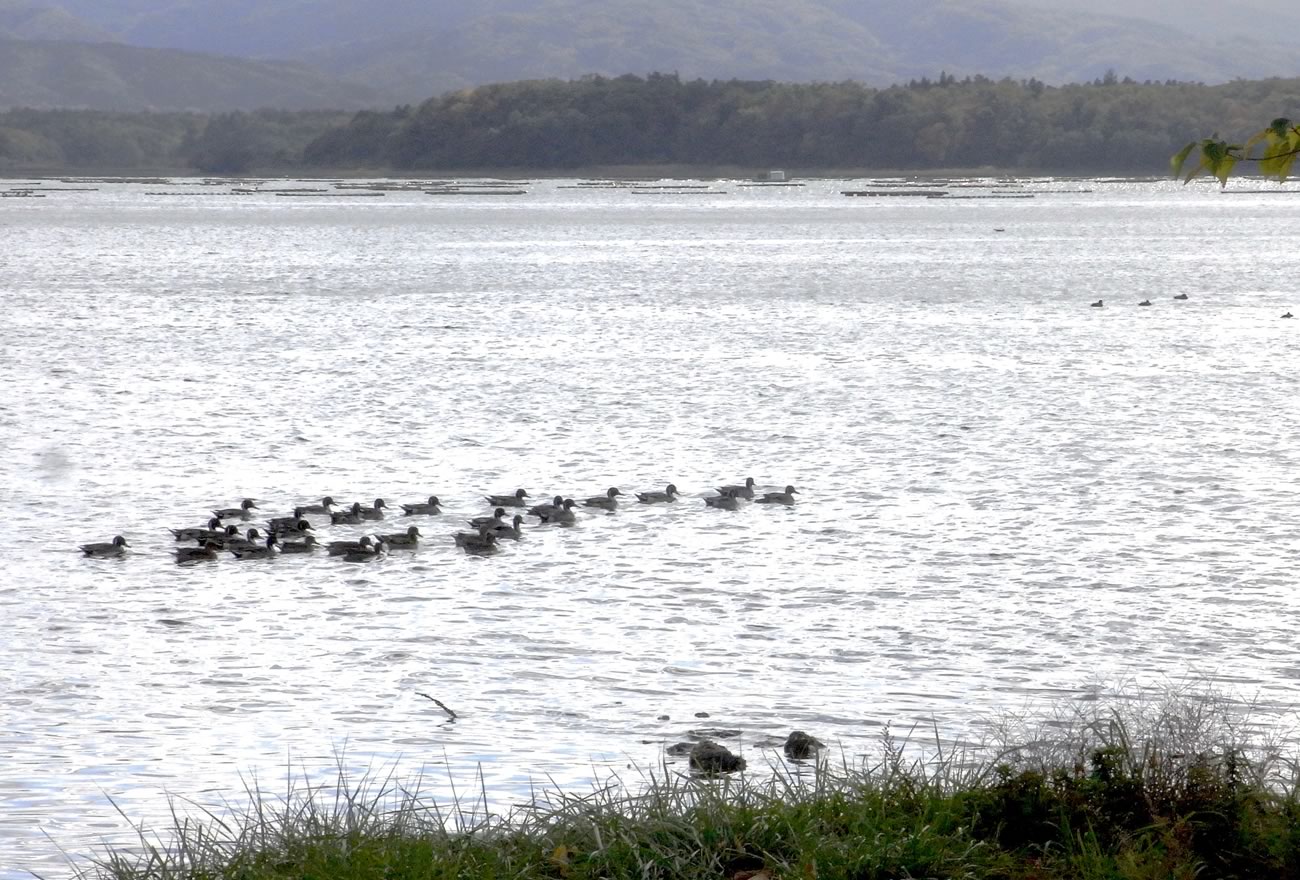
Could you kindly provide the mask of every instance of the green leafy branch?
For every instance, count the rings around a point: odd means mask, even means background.
[[[1266,128],[1250,137],[1245,144],[1231,144],[1214,137],[1191,142],[1171,158],[1171,167],[1175,177],[1182,176],[1184,184],[1202,174],[1213,176],[1224,186],[1239,161],[1257,162],[1261,175],[1283,181],[1289,176],[1293,164],[1300,151],[1300,126],[1285,118],[1276,118]],[[1184,175],[1184,168],[1192,154],[1199,150],[1200,162]],[[1263,144],[1263,154],[1253,156],[1251,151]]]

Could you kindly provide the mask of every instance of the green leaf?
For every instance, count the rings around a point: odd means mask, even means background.
[[[1191,153],[1197,146],[1197,142],[1190,142],[1170,159],[1172,175],[1177,178],[1182,172],[1183,166]]]
[[[1219,159],[1212,171],[1215,177],[1219,179],[1221,186],[1226,186],[1227,180],[1238,160],[1234,155],[1225,152]]]
[[[1248,156],[1251,150],[1258,144],[1262,142],[1271,142],[1275,135],[1272,128],[1266,128],[1252,135],[1245,143],[1243,147],[1243,154]]]

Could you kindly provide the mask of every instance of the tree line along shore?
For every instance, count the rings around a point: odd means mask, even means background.
[[[377,174],[516,169],[524,173],[575,171],[600,167],[793,168],[809,173],[841,169],[905,171],[993,168],[1027,173],[1163,174],[1172,152],[1191,139],[1216,131],[1230,137],[1256,130],[1261,119],[1300,115],[1300,79],[1241,80],[1216,86],[1179,82],[1137,82],[1111,75],[1086,84],[1050,86],[1038,81],[946,76],[880,89],[851,82],[801,84],[764,81],[684,80],[673,74],[506,82],[445,94],[415,105],[360,112],[115,113],[84,110],[12,109],[0,115],[0,174],[91,172]]]

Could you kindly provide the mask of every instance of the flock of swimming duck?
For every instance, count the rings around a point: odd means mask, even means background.
[[[358,502],[340,505],[329,495],[317,503],[298,505],[290,514],[267,519],[263,528],[253,527],[242,533],[240,524],[252,521],[259,508],[254,499],[245,498],[238,507],[215,509],[205,526],[170,529],[179,546],[173,551],[177,564],[217,560],[224,552],[242,560],[267,559],[283,554],[308,554],[323,550],[348,562],[368,562],[388,555],[393,550],[418,548],[425,538],[418,525],[411,525],[403,531],[361,536],[354,540],[319,541],[311,517],[328,517],[330,525],[359,525],[386,520],[387,503],[379,497],[369,506]],[[618,487],[610,487],[605,493],[577,500],[556,495],[551,501],[528,506],[529,493],[521,488],[510,494],[484,496],[493,513],[467,520],[471,530],[455,532],[451,537],[455,545],[470,554],[487,555],[500,551],[502,541],[522,538],[527,516],[536,517],[539,525],[573,526],[580,519],[577,508],[612,513],[619,509],[619,498],[625,495]],[[744,500],[766,505],[794,505],[797,490],[788,484],[782,491],[755,492],[756,481],[751,477],[740,484],[717,487],[716,494],[702,498],[707,509],[737,511]],[[131,544],[120,534],[109,542],[81,544],[80,549],[87,557],[107,558],[124,556]],[[404,517],[438,516],[444,512],[438,496],[429,496],[425,501],[399,505]],[[638,503],[647,505],[673,503],[683,496],[672,483],[665,490],[634,493]]]
[[[1185,293],[1173,295],[1172,300],[1185,301],[1189,299],[1189,295]],[[1139,307],[1151,307],[1153,304],[1149,298],[1136,303]],[[1094,308],[1104,308],[1104,299],[1099,299],[1089,305]],[[1279,317],[1285,319],[1290,319],[1294,317],[1289,310]]]

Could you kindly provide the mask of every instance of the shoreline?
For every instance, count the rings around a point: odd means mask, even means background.
[[[77,874],[83,880],[423,880],[427,878],[560,878],[657,877],[690,880],[773,880],[809,877],[962,877],[971,880],[1058,880],[1093,878],[1289,877],[1300,865],[1300,805],[1292,757],[1241,742],[1224,704],[1181,695],[1153,710],[1092,708],[1068,718],[1055,737],[1002,746],[982,756],[930,746],[920,758],[912,743],[882,734],[879,754],[854,767],[838,765],[820,749],[794,748],[796,730],[769,772],[726,772],[691,761],[692,773],[666,763],[642,775],[636,790],[614,775],[584,794],[541,789],[505,816],[487,814],[488,791],[476,788],[452,804],[437,805],[422,798],[419,779],[405,784],[387,775],[349,779],[342,769],[333,784],[310,786],[289,781],[276,796],[251,788],[244,811],[231,817],[173,815],[173,826],[157,834],[145,830],[131,851],[107,851]]]
[[[487,167],[467,169],[442,169],[420,170],[333,168],[312,169],[292,168],[265,168],[238,175],[207,173],[191,168],[0,168],[0,180],[23,180],[77,178],[172,178],[230,180],[282,179],[289,180],[336,180],[389,179],[396,180],[455,179],[544,180],[599,179],[605,180],[712,179],[756,181],[756,175],[767,169],[730,165],[612,165],[608,166],[587,166],[570,169],[538,169]],[[1097,172],[1075,172],[985,167],[975,168],[945,167],[929,169],[897,169],[845,168],[813,169],[785,168],[788,181],[898,178],[924,180],[948,178],[999,178],[1014,179],[1037,178],[1092,179],[1102,177],[1129,180],[1163,180],[1162,175]]]

